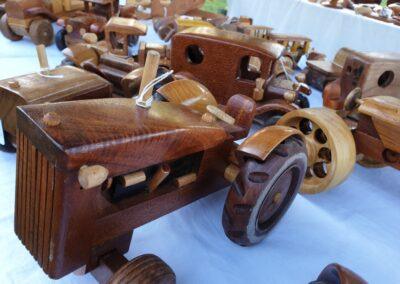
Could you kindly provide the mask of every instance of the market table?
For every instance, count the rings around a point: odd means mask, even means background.
[[[221,223],[222,210],[227,190],[221,191],[137,229],[134,233],[130,249],[126,256],[130,259],[141,254],[150,253],[158,255],[171,266],[177,275],[178,283],[305,283],[314,280],[322,268],[329,263],[337,262],[347,266],[361,274],[372,283],[400,283],[400,277],[400,190],[400,174],[391,168],[373,170],[363,168],[357,165],[352,175],[343,184],[328,192],[313,196],[298,195],[285,217],[260,245],[248,248],[243,248],[232,243],[225,237]],[[52,283],[18,239],[13,231],[15,180],[15,154],[0,152],[0,283]],[[0,36],[0,79],[22,74],[38,71],[38,64],[34,47],[28,40],[12,43]],[[56,283],[96,283],[92,275],[78,276],[71,274]],[[47,49],[51,66],[57,66],[63,57],[54,45]],[[312,106],[321,106],[321,95],[315,91],[311,98]],[[155,36],[150,27],[148,39],[154,40]]]

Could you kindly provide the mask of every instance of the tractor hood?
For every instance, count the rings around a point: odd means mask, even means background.
[[[35,145],[56,167],[71,170],[79,169],[83,165],[101,165],[109,168],[111,174],[137,170],[166,161],[172,160],[217,146],[231,137],[224,128],[216,123],[206,123],[201,120],[201,116],[185,106],[166,102],[154,102],[150,109],[139,108],[133,99],[105,99],[101,100],[80,101],[26,106],[18,109],[18,125],[23,135]]]

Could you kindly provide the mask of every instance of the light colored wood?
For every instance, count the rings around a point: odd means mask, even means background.
[[[234,118],[223,111],[217,107],[213,105],[208,105],[207,107],[207,111],[209,112],[220,120],[232,125],[235,124],[235,118]]]
[[[178,104],[181,104],[201,113],[207,113],[207,106],[210,105],[216,106],[218,105],[216,100],[209,90],[203,85],[198,82],[193,80],[184,79],[182,80],[177,80],[167,84],[159,88],[157,92],[163,96],[167,101]]]
[[[284,99],[289,102],[292,103],[297,99],[297,95],[296,92],[292,91],[286,91],[284,94]]]
[[[149,51],[147,54],[146,62],[144,68],[143,73],[139,94],[141,94],[143,90],[150,82],[156,78],[158,68],[160,59],[160,55],[158,52],[154,51]],[[146,101],[152,96],[153,88],[150,88],[146,94],[144,96],[144,101]]]
[[[86,43],[90,44],[94,44],[98,42],[98,38],[96,34],[94,33],[85,33],[82,37],[82,38]]]
[[[164,164],[160,166],[150,181],[149,181],[148,185],[150,192],[151,192],[157,189],[160,184],[167,178],[171,171],[171,169],[169,165],[168,164]]]
[[[214,123],[216,121],[216,117],[210,113],[206,112],[208,113],[204,113],[202,116],[202,120],[209,123]]]
[[[141,183],[145,181],[146,181],[146,175],[144,171],[138,171],[140,172],[136,172],[126,175],[122,176],[122,185],[125,187],[127,187]]]
[[[386,96],[378,96],[359,100],[360,105],[358,109],[359,112],[371,117],[374,125],[385,147],[396,152],[400,153],[400,99],[392,97]]]
[[[231,164],[225,169],[224,174],[224,178],[230,182],[233,183],[236,179],[238,175],[240,172],[240,168],[233,164]]]
[[[356,159],[356,151],[355,142],[351,132],[347,125],[340,116],[337,115],[335,111],[325,108],[316,108],[312,109],[302,109],[293,111],[285,115],[279,120],[277,124],[293,127],[302,131],[301,122],[305,119],[312,123],[312,127],[311,131],[304,133],[308,154],[308,165],[311,175],[307,175],[303,183],[301,193],[314,194],[327,190],[336,186],[343,182],[353,170]],[[326,175],[322,177],[317,175],[313,170],[322,163],[326,166]],[[325,153],[329,151],[331,157],[329,162],[325,157],[321,156],[321,153]],[[322,136],[320,130],[325,135],[326,141],[316,138]]]
[[[306,81],[306,75],[303,73],[298,73],[295,77],[296,80],[301,83],[305,83]]]
[[[40,68],[44,70],[49,69],[48,59],[47,56],[46,49],[44,45],[38,45],[37,47],[36,45],[37,54],[40,66]]]
[[[12,80],[8,82],[9,87],[13,89],[19,89],[21,87],[19,82],[16,80]]]
[[[191,173],[186,175],[175,179],[175,186],[179,188],[181,188],[194,182],[197,180],[197,174],[195,173]]]
[[[83,189],[90,189],[99,186],[104,182],[107,180],[109,173],[108,169],[100,165],[88,166],[87,167],[86,165],[81,167],[79,171],[78,180],[80,184]]]
[[[61,124],[61,118],[57,113],[53,112],[49,112],[44,115],[42,120],[45,125],[49,127],[52,127],[57,126]]]

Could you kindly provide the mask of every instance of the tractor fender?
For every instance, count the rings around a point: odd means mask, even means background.
[[[265,161],[272,151],[285,140],[293,136],[297,137],[304,141],[304,137],[302,133],[298,130],[290,127],[282,126],[271,126],[262,129],[257,132],[248,138],[237,148],[236,153],[238,159],[240,163],[244,162],[246,157],[250,157],[256,159],[260,161]]]
[[[26,14],[27,14],[34,17],[35,16],[41,16],[52,21],[52,22],[57,21],[58,17],[49,10],[47,8],[41,7],[33,7],[25,10]]]

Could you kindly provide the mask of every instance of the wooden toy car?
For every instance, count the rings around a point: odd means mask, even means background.
[[[1,0],[0,3],[0,16],[2,16],[5,12],[5,3],[6,1],[5,0]]]
[[[164,89],[163,102],[151,97],[152,89],[148,84],[157,75],[157,54],[151,51],[147,60],[140,92],[137,99],[108,99],[28,106],[18,109],[18,167],[16,193],[15,232],[49,277],[58,279],[84,266],[84,272],[91,272],[100,282],[121,283],[159,283],[175,283],[175,276],[171,269],[157,257],[145,255],[128,262],[122,255],[129,250],[133,229],[232,184],[226,200],[223,216],[223,226],[227,235],[233,242],[247,246],[259,243],[284,214],[293,200],[304,176],[306,165],[305,147],[300,132],[289,127],[275,126],[263,129],[248,138],[239,147],[233,142],[247,136],[255,113],[255,104],[252,99],[241,95],[232,96],[222,110],[210,92],[199,83],[189,80],[190,89],[180,89],[179,96]],[[174,84],[182,84],[183,79]]]
[[[121,16],[124,17],[133,18],[141,20],[145,20],[153,18],[165,17],[169,17],[177,15],[184,15],[190,12],[202,7],[206,0],[151,0],[153,1],[145,0],[127,0],[126,5],[121,8]]]
[[[16,107],[23,105],[54,102],[111,97],[111,86],[107,81],[96,75],[86,71],[73,67],[62,67],[51,70],[47,69],[47,58],[42,62],[43,71],[35,73],[2,80],[0,82],[0,136],[4,138],[0,146],[0,149],[6,151],[12,151],[16,144]]]
[[[147,26],[133,19],[129,19],[117,17],[112,17],[104,27],[105,33],[105,41],[96,42],[96,40],[89,45],[82,43],[74,44],[63,50],[67,60],[64,64],[71,62],[75,65],[97,74],[108,80],[114,85],[114,93],[128,97],[132,96],[131,84],[133,80],[139,83],[142,70],[140,68],[144,62],[140,62],[140,60],[144,61],[148,50],[144,49],[143,45],[140,46],[141,49],[137,58],[134,58],[129,55],[128,47],[132,41],[137,41],[138,36],[147,34]],[[137,71],[135,77],[126,78],[127,74],[135,70]],[[136,87],[140,86],[136,83]]]
[[[310,284],[367,284],[367,282],[358,275],[349,269],[339,264],[334,263],[329,265],[325,267],[319,275],[317,280],[310,282]]]
[[[57,20],[58,16],[77,10],[81,9],[82,5],[71,0],[55,0],[51,1],[37,0],[8,0],[5,4],[5,14],[2,16],[0,24],[0,29],[3,35],[10,40],[15,41],[21,40],[25,36],[30,37],[33,43],[37,45],[42,44],[46,46],[50,45],[53,41],[54,33],[51,22]]]
[[[324,59],[320,60],[308,60],[306,69],[302,71],[306,76],[305,82],[309,85],[321,91],[324,89],[327,84],[339,78],[342,72],[346,59],[349,54],[354,52],[353,50],[346,48],[341,48],[336,54],[333,62]]]
[[[172,38],[171,49],[171,69],[189,78],[194,79],[203,84],[216,96],[217,101],[222,104],[226,104],[230,97],[236,94],[242,94],[253,98],[257,103],[257,115],[262,115],[262,121],[269,124],[281,115],[299,107],[309,107],[308,100],[304,95],[310,95],[310,89],[305,85],[299,85],[286,78],[284,63],[282,59],[284,55],[284,47],[280,44],[268,42],[267,41],[236,32],[222,30],[215,28],[191,28],[177,34]]]
[[[101,40],[104,36],[104,27],[110,18],[118,14],[119,8],[119,0],[83,0],[85,9],[84,12],[75,13],[75,14],[69,17],[64,17],[57,20],[57,24],[63,28],[56,33],[56,44],[59,50],[63,50],[69,45],[83,42],[82,37],[87,33],[93,33]]]

